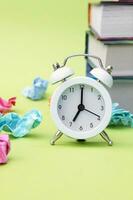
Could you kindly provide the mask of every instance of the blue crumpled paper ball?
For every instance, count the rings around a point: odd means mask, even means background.
[[[112,111],[112,115],[111,120],[109,124],[109,125],[120,126],[120,125],[132,127],[133,129],[133,114],[128,111],[123,109],[124,108],[120,108],[118,103],[113,103]]]
[[[40,125],[40,124],[42,121],[42,115],[40,111],[36,110],[32,110],[28,112],[23,116],[22,117],[16,113],[13,112],[11,113],[6,114],[2,116],[0,116],[0,131],[5,130],[3,131],[11,132],[11,134],[15,137],[22,137],[28,134],[31,130],[31,129],[35,128]]]
[[[22,92],[23,96],[24,96],[30,99],[35,100],[39,100],[43,98],[44,98],[44,96],[48,87],[48,81],[43,79],[39,77],[38,77],[34,79],[33,82],[33,86],[29,87],[26,87]]]

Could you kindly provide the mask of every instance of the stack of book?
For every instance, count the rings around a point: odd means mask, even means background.
[[[98,4],[89,4],[88,14],[89,18],[89,31],[86,32],[86,46],[85,53],[89,53],[91,55],[95,55],[101,58],[105,67],[109,65],[113,66],[114,70],[113,69],[114,86],[110,91],[113,101],[117,102],[123,107],[133,112],[133,0],[112,0],[108,1],[103,1]],[[87,76],[90,76],[90,70],[98,65],[97,61],[91,58],[87,60],[87,66],[86,70]]]

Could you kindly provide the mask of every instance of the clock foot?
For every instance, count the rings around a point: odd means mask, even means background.
[[[87,140],[83,139],[77,139],[78,142],[85,142]]]
[[[58,130],[50,142],[51,145],[54,145],[57,140],[64,134],[62,133]]]
[[[109,146],[112,146],[113,142],[111,141],[109,137],[105,131],[104,130],[101,134],[100,132],[101,137],[107,142]]]

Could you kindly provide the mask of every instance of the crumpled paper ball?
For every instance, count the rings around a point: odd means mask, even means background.
[[[48,85],[48,81],[46,80],[44,80],[39,77],[35,78],[33,82],[33,86],[29,87],[26,87],[22,92],[23,96],[24,96],[30,99],[34,100],[38,100],[44,98],[44,96],[46,92]]]
[[[16,97],[8,98],[10,99],[6,100],[0,97],[0,113],[4,113],[3,114],[11,111],[13,105],[14,107],[16,103]]]
[[[12,112],[13,113],[9,113],[0,117],[0,131],[4,131],[11,132],[12,135],[17,138],[22,137],[28,134],[31,130],[31,129],[35,128],[40,125],[40,124],[42,121],[42,115],[40,111],[36,110],[32,110],[28,112],[23,116],[21,116],[16,113]]]
[[[0,164],[2,164],[7,163],[7,156],[10,150],[10,143],[9,136],[5,134],[1,134],[3,135],[0,135]]]
[[[112,111],[112,115],[111,120],[109,124],[109,125],[120,126],[118,125],[128,126],[133,128],[133,114],[128,111],[123,109],[124,108],[120,108],[118,103],[113,103]]]

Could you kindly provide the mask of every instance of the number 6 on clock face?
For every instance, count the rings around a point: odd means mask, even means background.
[[[59,130],[69,136],[76,139],[84,139],[92,137],[102,132],[109,122],[111,117],[112,108],[112,104],[111,99],[107,91],[100,83],[95,80],[91,78],[83,77],[77,77],[65,82],[57,89],[52,97],[51,102],[51,112],[54,120]]]

